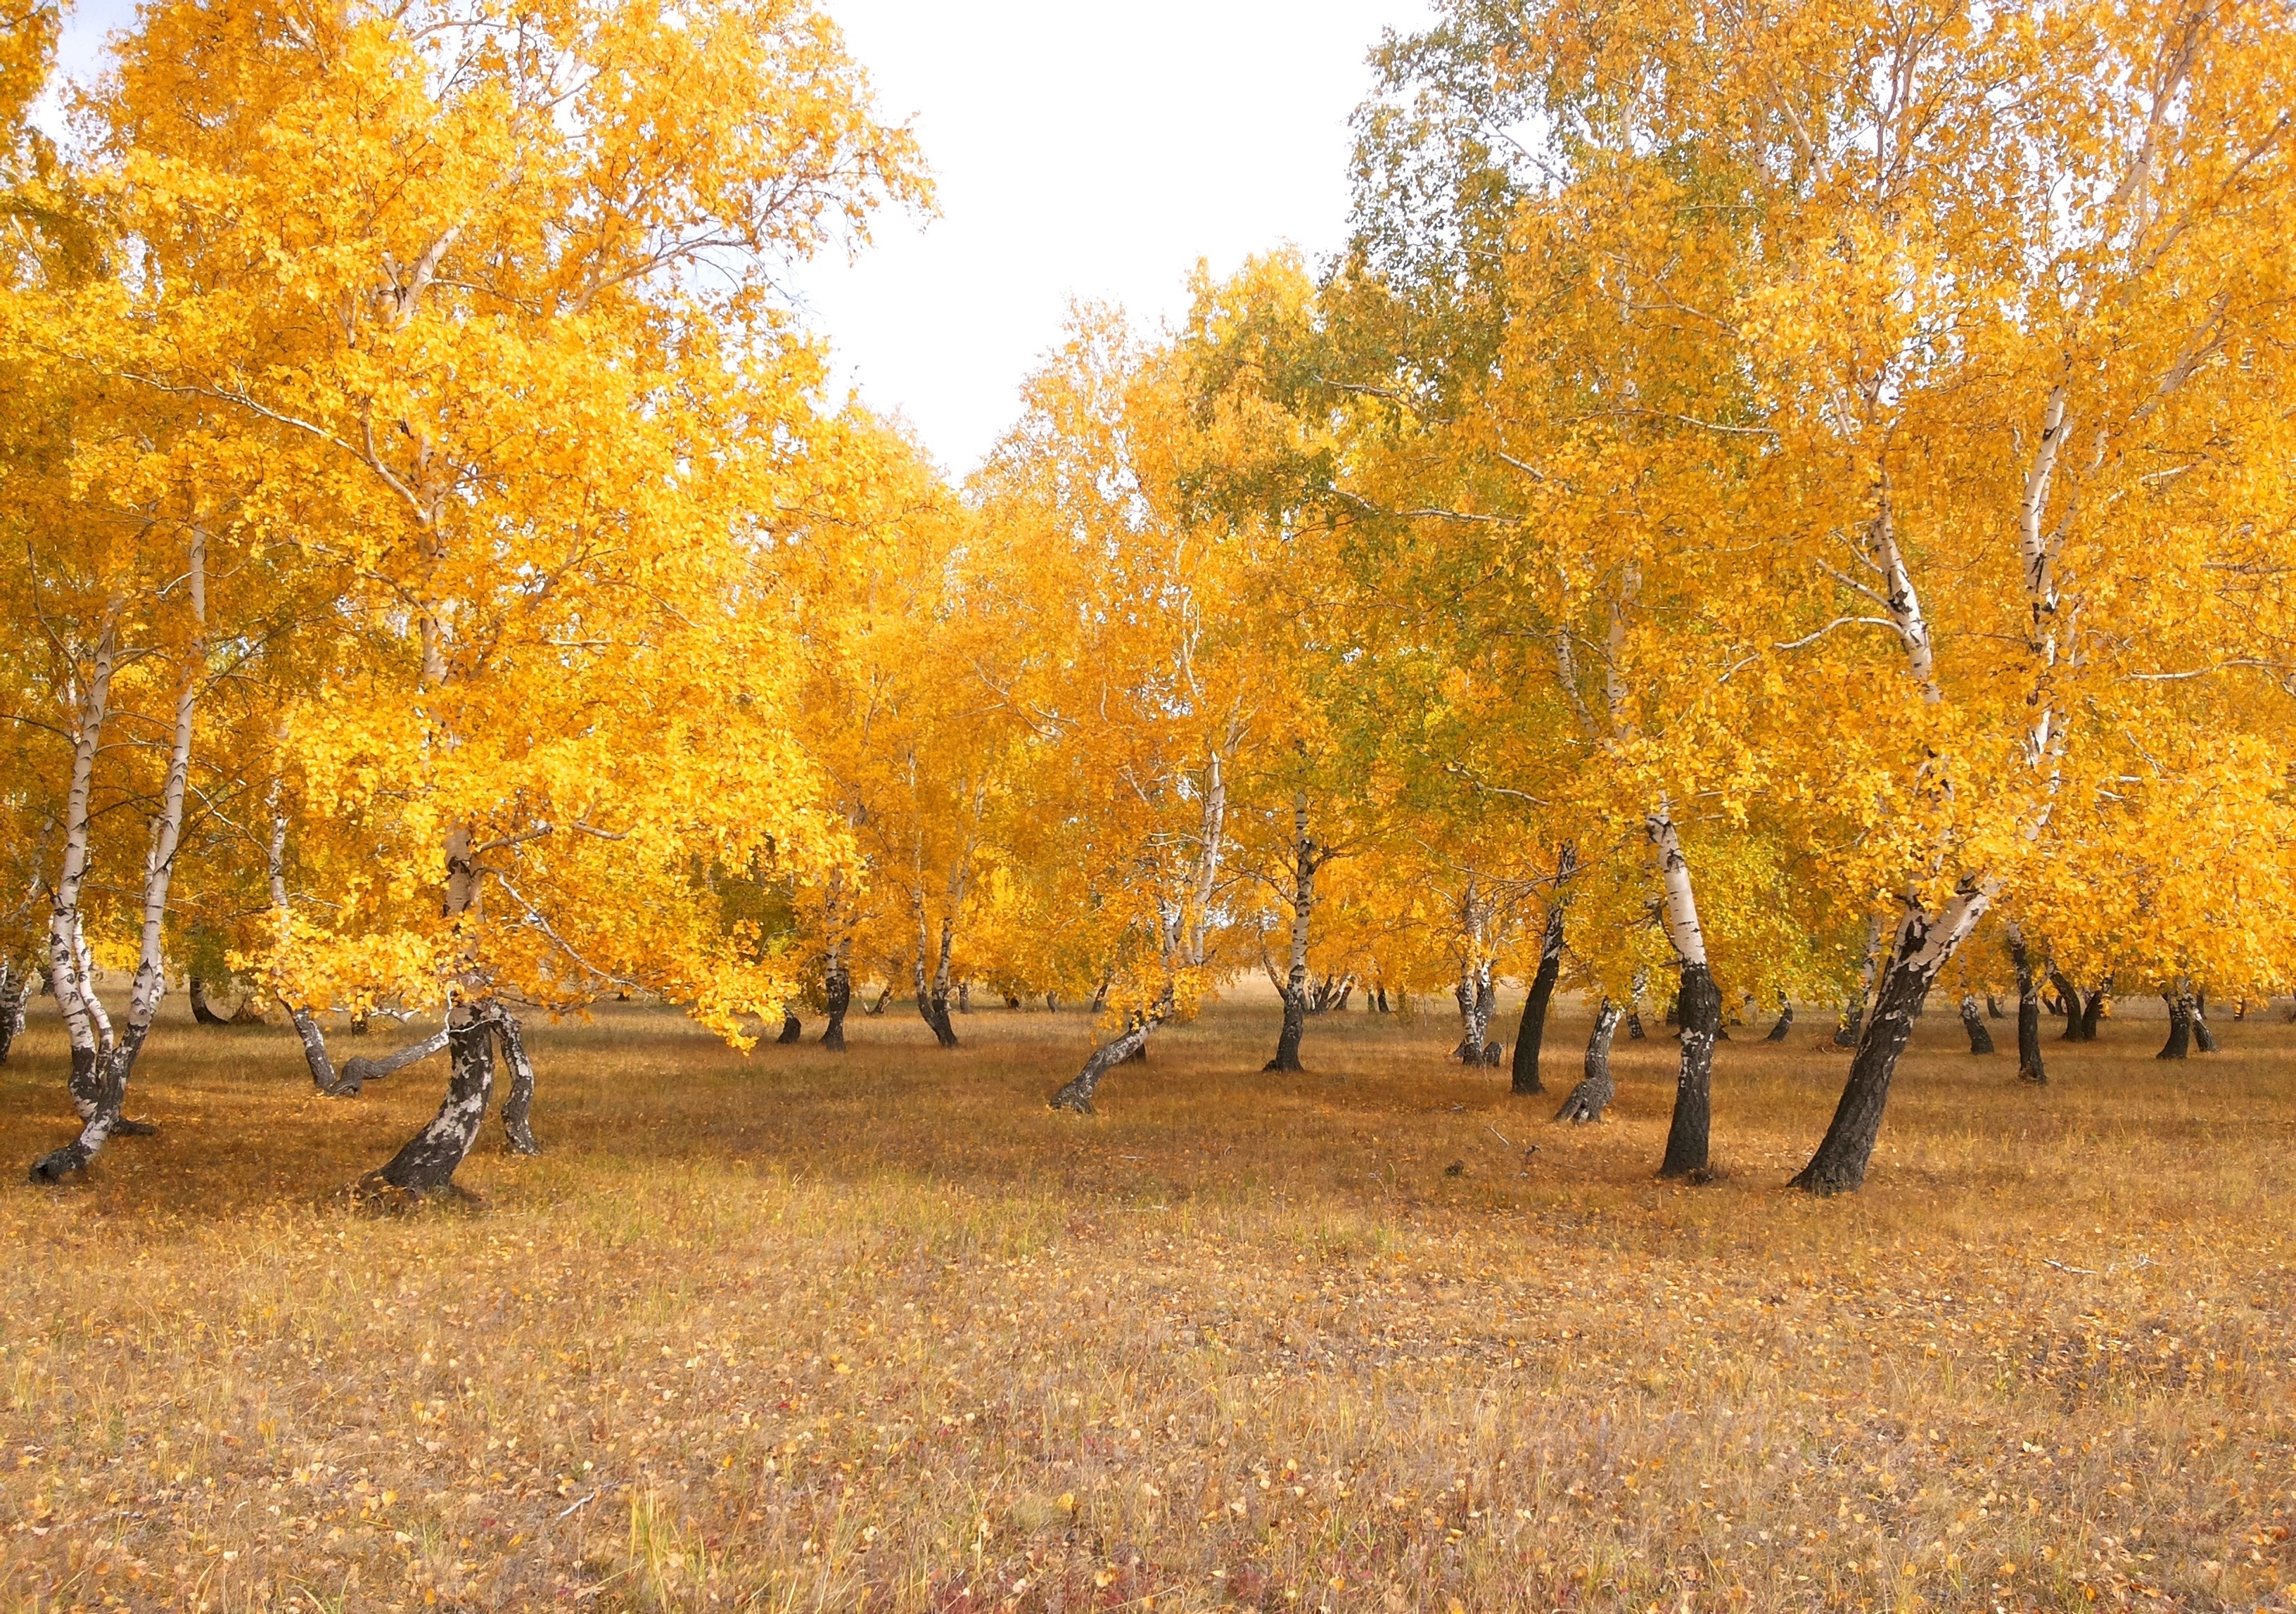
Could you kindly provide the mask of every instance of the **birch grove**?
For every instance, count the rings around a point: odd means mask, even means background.
[[[2047,1004],[2079,1041],[2119,997],[2159,999],[2173,1059],[2211,1044],[2210,1009],[2286,991],[2296,951],[2294,409],[2296,240],[2296,32],[2272,5],[1732,4],[1441,0],[1431,28],[1383,41],[1355,127],[1349,238],[1328,262],[1282,250],[1193,278],[1168,324],[1080,304],[984,465],[956,482],[900,425],[832,395],[825,350],[784,294],[788,269],[934,203],[926,162],[824,16],[799,0],[575,0],[541,14],[476,0],[284,14],[160,1],[121,33],[65,148],[31,120],[56,48],[55,13],[36,5],[0,54],[1,601],[0,1060],[29,1005],[62,1031],[61,1134],[31,1171],[60,1182],[151,1126],[128,1097],[172,989],[277,1020],[341,1125],[368,1085],[446,1060],[439,1110],[369,1182],[378,1194],[444,1193],[493,1115],[520,1155],[549,1138],[549,1020],[605,1001],[673,1002],[733,1042],[864,1042],[903,996],[954,1073],[996,1036],[985,1014],[1081,1010],[1075,1075],[1048,1101],[1080,1116],[1165,1074],[1166,1028],[1263,979],[1275,1083],[1316,1071],[1317,1016],[1457,1010],[1454,1076],[1595,1124],[1613,1104],[1612,1040],[1662,1020],[1678,1042],[1661,1177],[1702,1182],[1730,1155],[1712,1099],[1734,1017],[1848,1056],[1838,1107],[1794,1183],[1829,1195],[1866,1182],[1916,1023],[1959,1013],[1975,1058],[2014,1004],[2014,1080],[2047,1084]],[[426,1018],[390,1050],[353,1042],[384,1015]]]

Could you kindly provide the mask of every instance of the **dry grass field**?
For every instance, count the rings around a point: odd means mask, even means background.
[[[511,1158],[492,1129],[463,1173],[478,1202],[379,1215],[342,1194],[430,1112],[444,1075],[434,1063],[342,1102],[314,1099],[285,1030],[163,1025],[131,1107],[165,1131],[115,1144],[80,1185],[0,1187],[0,1601],[8,1606],[251,1609],[1299,1610],[2296,1608],[2296,1297],[2289,1216],[2296,1163],[2296,1031],[2275,1016],[2223,1026],[2225,1053],[2159,1066],[2157,1020],[2113,1019],[2096,1045],[2050,1045],[2052,1087],[2018,1086],[2010,1054],[1972,1059],[1948,1012],[1926,1021],[1863,1196],[1816,1204],[1781,1188],[1822,1129],[1845,1064],[1810,1029],[1777,1049],[1741,1030],[1717,1066],[1717,1182],[1693,1189],[1653,1182],[1670,1095],[1670,1045],[1620,1042],[1614,1119],[1577,1131],[1441,1057],[1454,1028],[1346,1015],[1312,1023],[1306,1078],[1262,1075],[1273,1016],[1242,1003],[1216,1009],[1108,1081],[1099,1119],[1054,1115],[1042,1101],[1086,1048],[1084,1016],[976,1011],[945,1056],[911,1015],[856,1020],[850,1055],[765,1046],[745,1059],[658,1010],[536,1030],[543,1159]],[[59,1033],[38,1019],[0,1077],[0,1137],[20,1164],[62,1137]],[[1564,1015],[1549,1075],[1574,1074],[1582,1022]]]

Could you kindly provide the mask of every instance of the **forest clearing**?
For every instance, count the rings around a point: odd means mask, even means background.
[[[1082,1013],[978,1011],[949,1055],[914,1016],[868,1020],[846,1055],[765,1046],[745,1058],[668,1011],[620,1008],[533,1033],[554,1075],[542,1158],[481,1142],[461,1177],[484,1204],[380,1215],[339,1191],[431,1103],[419,1078],[372,1084],[355,1106],[314,1098],[285,1028],[160,1026],[149,1100],[168,1124],[70,1193],[7,1192],[0,1379],[6,1387],[0,1593],[11,1605],[250,1609],[600,1607],[854,1610],[2283,1608],[2296,1606],[2296,1287],[2287,1218],[2296,1033],[2276,1011],[2222,1027],[2224,1051],[2162,1077],[2159,1017],[2109,1018],[2097,1042],[2057,1050],[2046,1089],[2013,1081],[2013,1054],[1972,1058],[1949,1016],[1923,1021],[1871,1181],[1854,1200],[1817,1200],[1783,1185],[1824,1123],[1846,1053],[1737,1032],[1716,1060],[1717,1180],[1696,1189],[1652,1180],[1674,1082],[1669,1042],[1620,1043],[1618,1100],[1603,1125],[1554,1124],[1554,1098],[1511,1099],[1505,1073],[1447,1065],[1447,1017],[1321,1016],[1307,1075],[1260,1072],[1272,1004],[1220,1004],[1119,1075],[1125,1102],[1083,1127],[1042,1103],[1092,1034]],[[12,1067],[0,1089],[0,1132],[19,1145],[53,1125],[46,1083]],[[62,1052],[53,1017],[26,1033],[37,1071]]]

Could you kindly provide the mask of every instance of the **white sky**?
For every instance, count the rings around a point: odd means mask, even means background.
[[[840,378],[878,410],[904,413],[946,469],[960,476],[974,466],[1014,413],[1018,383],[1055,342],[1071,299],[1113,301],[1145,324],[1180,311],[1187,273],[1200,257],[1225,273],[1250,253],[1289,243],[1320,256],[1341,244],[1347,208],[1348,116],[1370,85],[1365,58],[1383,29],[1424,26],[1425,0],[826,0],[875,82],[883,113],[913,120],[939,185],[939,216],[921,227],[903,218],[882,218],[873,245],[850,268],[840,259],[804,267],[794,280],[811,319],[838,353]],[[131,0],[79,0],[62,51],[65,71],[82,76],[95,67],[102,35],[132,15]]]

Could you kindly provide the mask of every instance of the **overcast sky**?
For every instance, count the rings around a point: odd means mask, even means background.
[[[891,119],[913,119],[939,184],[940,216],[924,224],[888,217],[861,259],[808,265],[795,280],[813,323],[832,341],[840,376],[878,410],[904,413],[947,471],[969,472],[1013,415],[1018,383],[1054,342],[1071,299],[1114,301],[1144,323],[1178,312],[1188,270],[1200,257],[1224,272],[1254,251],[1289,243],[1317,255],[1338,246],[1346,224],[1348,116],[1369,86],[1365,57],[1385,27],[1410,29],[1426,21],[1423,0],[1174,0],[1117,4],[1073,0],[828,0]],[[102,35],[132,15],[132,0],[79,0],[62,53],[66,71],[83,75],[95,67]]]

